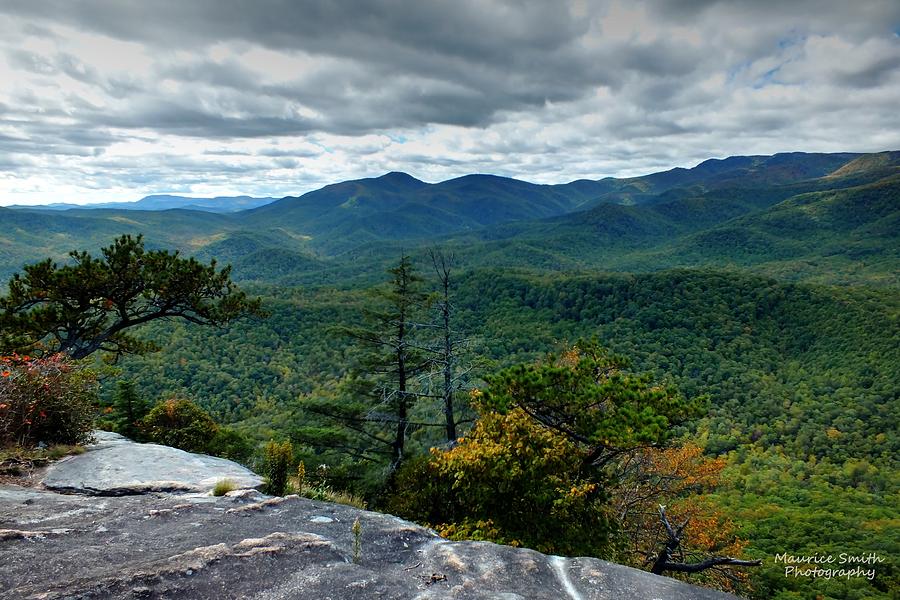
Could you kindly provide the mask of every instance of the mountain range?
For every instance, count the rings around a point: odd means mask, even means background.
[[[452,249],[465,264],[527,266],[532,268],[646,271],[679,266],[742,266],[796,278],[838,282],[860,280],[886,285],[897,284],[900,151],[871,154],[824,154],[792,153],[707,160],[691,169],[677,168],[640,177],[580,180],[558,185],[540,185],[493,175],[475,174],[431,184],[399,172],[329,185],[302,195],[278,199],[241,197],[204,199],[152,195],[138,202],[63,209],[59,207],[0,208],[0,274],[5,278],[29,261],[49,256],[62,260],[73,248],[96,250],[121,233],[143,234],[151,247],[173,247],[187,253],[234,264],[236,279],[295,282],[368,274],[375,265],[394,260],[398,253],[437,244]]]
[[[151,195],[136,201],[109,202],[88,204],[60,203],[52,203],[32,206],[18,205],[11,205],[7,208],[16,209],[57,210],[88,210],[105,208],[127,210],[158,210],[183,209],[222,213],[236,212],[250,209],[265,205],[278,199],[269,197],[259,198],[247,196],[221,196],[210,198],[201,198],[170,195]]]

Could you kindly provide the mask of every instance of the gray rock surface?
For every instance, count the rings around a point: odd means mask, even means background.
[[[612,600],[722,600],[734,597],[595,559],[550,557],[537,552],[480,542],[450,542],[421,527],[388,515],[294,497],[269,499],[257,493],[227,495],[219,498],[161,493],[112,497],[68,495],[13,486],[0,487],[0,597],[45,599],[76,598],[157,598],[197,600],[235,598],[343,600],[399,599]],[[358,516],[362,526],[360,559],[355,563],[352,524]]]
[[[45,486],[70,493],[0,484],[0,597],[52,600],[66,598],[156,598],[196,600],[233,598],[343,600],[399,599],[588,600],[723,600],[735,597],[596,559],[551,557],[534,551],[480,542],[450,542],[429,530],[393,516],[295,497],[271,498],[253,489],[236,490],[215,498],[206,491],[219,479],[226,478],[254,487],[261,479],[235,463],[148,444],[135,444],[117,435],[101,433],[88,453],[61,461],[50,468],[43,479]],[[357,517],[362,523],[358,556],[352,526]]]
[[[153,444],[137,444],[117,434],[108,432],[94,432],[95,443],[89,446],[87,453],[66,458],[50,466],[41,481],[42,485],[49,489],[66,492],[99,495],[127,495],[156,491],[209,492],[219,480],[228,479],[241,488],[254,488],[263,484],[262,478],[240,465],[229,460],[191,453],[165,446]]]

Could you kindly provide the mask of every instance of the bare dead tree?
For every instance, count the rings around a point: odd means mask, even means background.
[[[431,354],[434,370],[431,375],[437,375],[441,382],[431,396],[442,401],[445,425],[445,436],[448,444],[455,444],[458,438],[460,425],[474,419],[461,417],[459,407],[454,404],[459,391],[464,389],[477,361],[466,359],[466,368],[461,365],[461,357],[470,351],[472,340],[465,337],[460,337],[453,324],[455,307],[452,301],[453,271],[456,256],[452,253],[447,254],[435,247],[427,251],[440,286],[433,306],[437,309],[437,318],[430,326],[438,331],[435,342],[428,350]]]
[[[441,368],[443,379],[442,396],[446,426],[446,438],[448,442],[454,442],[457,438],[457,424],[455,419],[453,402],[454,398],[453,373],[455,357],[454,341],[451,326],[451,311],[450,292],[451,274],[454,258],[453,254],[447,255],[435,249],[430,249],[429,255],[440,286],[438,305],[443,346],[438,361]]]
[[[664,505],[659,505],[659,514],[668,536],[667,540],[658,555],[651,569],[652,573],[660,575],[667,571],[689,573],[697,573],[711,568],[723,566],[758,566],[762,564],[762,560],[742,560],[731,557],[723,556],[712,557],[693,563],[680,562],[673,559],[681,553],[681,544],[684,531],[690,519],[684,521],[680,526],[673,527],[666,516]]]

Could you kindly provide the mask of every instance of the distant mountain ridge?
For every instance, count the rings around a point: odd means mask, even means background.
[[[54,203],[43,205],[28,206],[22,205],[12,205],[6,208],[15,209],[48,210],[84,210],[107,209],[134,210],[160,210],[183,209],[212,212],[229,213],[252,209],[275,201],[277,198],[267,197],[259,198],[247,196],[223,196],[208,198],[200,198],[171,195],[149,195],[137,201],[107,202],[81,205],[70,203]]]

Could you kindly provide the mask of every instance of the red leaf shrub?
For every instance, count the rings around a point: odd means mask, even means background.
[[[0,357],[0,446],[20,445],[33,446],[42,442],[48,445],[57,444],[79,444],[88,440],[93,423],[97,388],[96,376],[90,370],[60,354],[44,358],[14,355]]]

